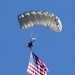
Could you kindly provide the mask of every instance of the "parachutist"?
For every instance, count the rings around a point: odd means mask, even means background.
[[[33,46],[33,42],[31,42],[33,41],[29,42],[27,48],[28,46],[31,50]]]
[[[35,38],[30,38],[30,43],[29,41],[27,48],[28,46],[31,50],[33,46],[33,42],[37,39]]]

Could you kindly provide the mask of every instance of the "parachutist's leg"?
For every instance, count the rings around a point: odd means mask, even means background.
[[[32,49],[32,47],[29,48]]]
[[[29,46],[25,47],[28,48],[28,47]]]

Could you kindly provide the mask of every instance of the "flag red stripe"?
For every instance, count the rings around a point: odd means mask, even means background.
[[[40,68],[37,68],[31,64],[30,63],[28,67],[29,71],[33,72],[34,70],[35,72],[40,74],[43,75],[47,72],[43,71],[40,71]]]
[[[32,52],[31,51],[30,59],[27,71],[30,75],[43,75],[47,74],[48,70],[48,69],[44,63],[43,64],[42,60],[39,59],[41,58],[39,58]]]
[[[48,69],[44,63],[39,59],[38,58],[38,62],[37,62],[39,66],[40,64],[40,67],[44,69],[44,70],[48,72]]]

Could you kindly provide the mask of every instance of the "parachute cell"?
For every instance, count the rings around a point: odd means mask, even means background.
[[[60,19],[58,17],[51,13],[40,11],[29,11],[31,12],[26,12],[22,14],[18,15],[18,19],[20,24],[20,26],[22,29],[26,29],[32,26],[41,25],[45,26],[57,32],[63,31],[62,30],[62,25]]]

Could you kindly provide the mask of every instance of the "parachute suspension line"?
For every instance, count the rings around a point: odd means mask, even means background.
[[[36,37],[37,35],[37,28],[35,27],[31,28],[30,29],[30,38]]]
[[[44,33],[45,35],[45,36],[49,33],[50,29],[48,28],[47,28]]]
[[[30,28],[30,32],[29,35],[30,33],[30,38],[32,38],[33,34],[33,30],[34,29]]]
[[[34,32],[33,37],[35,37],[36,39],[37,35],[37,27],[34,27]]]

